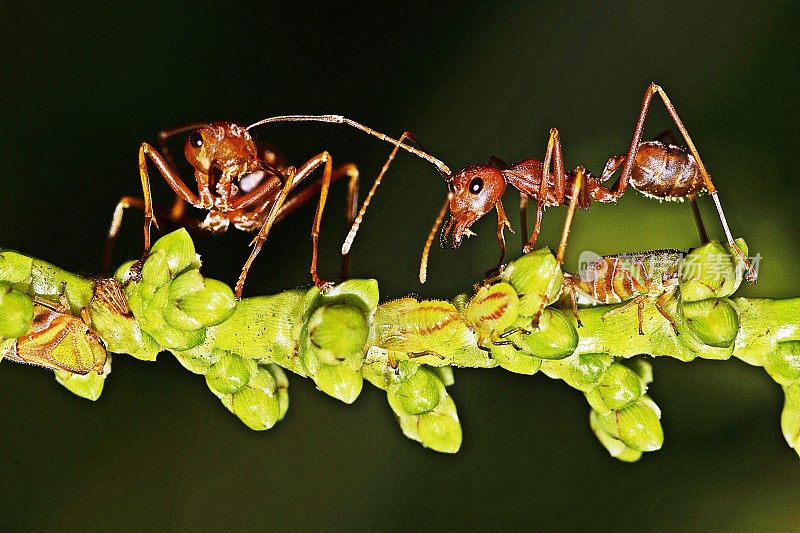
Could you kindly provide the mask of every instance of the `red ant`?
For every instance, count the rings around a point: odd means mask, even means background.
[[[248,131],[256,125],[245,127],[230,122],[217,122],[208,124],[195,124],[160,132],[158,136],[161,153],[146,142],[141,144],[139,152],[139,166],[143,198],[123,197],[116,207],[107,240],[103,262],[104,271],[108,269],[115,240],[120,228],[125,207],[135,207],[144,211],[144,253],[138,267],[150,251],[150,222],[158,228],[151,197],[147,158],[155,165],[161,175],[177,196],[172,210],[155,209],[159,216],[204,232],[224,233],[231,224],[242,231],[259,231],[251,243],[251,253],[243,267],[235,288],[236,297],[240,299],[247,274],[273,225],[318,193],[319,197],[311,232],[313,250],[310,270],[313,281],[322,291],[331,286],[317,275],[318,239],[323,211],[331,182],[345,176],[349,178],[346,211],[348,227],[353,223],[358,191],[358,169],[350,163],[333,168],[331,155],[325,150],[298,168],[288,166],[284,157],[268,143],[255,142]],[[184,145],[184,155],[194,169],[197,192],[192,191],[180,178],[166,142],[171,136],[191,131]],[[295,193],[294,188],[320,166],[324,169],[321,180]],[[209,211],[204,221],[196,220],[184,215],[185,203]],[[342,277],[347,277],[347,258],[343,257]]]
[[[528,196],[537,201],[535,228],[523,250],[530,251],[538,238],[543,210],[547,207],[563,205],[571,200],[571,194],[579,194],[577,205],[586,210],[592,199],[602,202],[617,202],[629,185],[649,197],[671,200],[690,199],[702,241],[707,239],[695,202],[696,195],[705,189],[713,199],[728,242],[748,268],[747,280],[756,281],[756,272],[748,259],[734,241],[719,200],[717,191],[686,129],[666,94],[660,86],[652,82],[645,92],[638,119],[627,154],[610,158],[599,178],[581,167],[565,174],[559,132],[551,129],[544,161],[527,159],[509,166],[493,156],[488,164],[474,164],[465,167],[454,174],[440,161],[419,150],[401,143],[407,133],[397,141],[345,117],[332,115],[314,116],[305,115],[274,117],[257,123],[296,121],[315,121],[347,124],[396,146],[373,186],[373,193],[394,155],[400,147],[435,164],[448,184],[449,192],[426,243],[420,270],[420,281],[425,282],[427,256],[435,233],[449,205],[450,218],[442,228],[440,239],[443,248],[451,234],[453,248],[458,248],[464,235],[471,236],[470,226],[493,208],[498,212],[497,237],[501,253],[496,270],[502,268],[505,255],[504,227],[510,227],[501,200],[508,184],[520,191],[523,232],[527,235],[526,209]],[[688,150],[660,140],[642,142],[643,127],[652,98],[657,92],[688,147]],[[369,195],[354,224],[342,252],[347,252],[371,196]],[[603,185],[622,166],[620,179],[610,188]],[[582,172],[585,178],[585,186],[575,188],[576,176]]]

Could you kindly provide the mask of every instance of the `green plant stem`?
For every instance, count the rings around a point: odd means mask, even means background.
[[[480,289],[475,296],[459,295],[453,301],[404,299],[378,304],[378,286],[373,280],[349,280],[323,295],[315,288],[233,301],[229,287],[199,275],[200,262],[186,232],[175,232],[158,241],[142,270],[142,281],[127,284],[124,291],[133,313],[119,313],[95,293],[96,282],[10,250],[0,253],[0,281],[12,292],[55,301],[64,293],[75,315],[88,308],[94,329],[112,351],[151,361],[159,351],[171,351],[188,370],[205,375],[208,385],[224,405],[253,429],[268,429],[283,417],[288,407],[287,382],[281,368],[314,380],[322,391],[349,404],[359,396],[364,378],[384,391],[405,435],[441,452],[457,452],[462,437],[454,402],[445,388],[454,382],[450,367],[503,368],[528,375],[540,371],[583,392],[591,406],[591,428],[612,455],[626,461],[635,461],[645,452],[659,449],[663,440],[659,410],[645,392],[653,374],[647,363],[626,360],[641,354],[673,357],[685,362],[698,358],[723,360],[733,357],[764,368],[785,390],[787,399],[781,420],[788,443],[800,451],[800,297],[782,300],[727,298],[741,280],[719,282],[725,291],[695,303],[672,299],[666,309],[677,320],[674,328],[652,304],[644,306],[640,335],[636,306],[602,306],[580,309],[574,317],[570,311],[546,308],[537,329],[532,326],[534,310],[555,302],[560,293],[561,277],[548,250],[533,252],[509,265],[500,283]],[[102,392],[102,376],[80,376],[57,371],[58,382],[82,396],[94,399]],[[127,265],[119,270],[118,278],[127,276]]]

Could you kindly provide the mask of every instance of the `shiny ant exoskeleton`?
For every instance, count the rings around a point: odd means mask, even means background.
[[[509,166],[493,156],[488,164],[470,164],[452,175],[444,163],[424,152],[403,143],[404,138],[413,138],[407,133],[397,141],[354,121],[338,115],[300,115],[273,117],[256,123],[299,121],[314,121],[347,124],[396,146],[373,186],[373,191],[380,181],[396,151],[401,148],[424,158],[435,165],[446,181],[449,189],[448,197],[427,240],[420,270],[420,281],[425,281],[428,250],[449,206],[450,218],[442,227],[440,241],[444,247],[449,236],[455,249],[459,246],[464,235],[470,236],[470,225],[495,208],[498,216],[497,236],[501,253],[497,269],[502,268],[505,255],[504,227],[509,226],[501,199],[508,185],[520,191],[523,232],[527,235],[525,213],[528,197],[537,202],[535,227],[523,251],[531,250],[539,235],[542,215],[545,207],[564,205],[571,200],[572,191],[578,191],[577,205],[586,210],[592,199],[601,202],[617,202],[629,185],[649,197],[671,200],[687,198],[691,201],[702,241],[707,240],[695,203],[695,195],[706,190],[714,202],[728,243],[748,268],[747,279],[752,282],[756,280],[756,272],[748,259],[734,241],[719,200],[717,191],[686,129],[669,99],[661,87],[652,82],[646,90],[628,152],[624,155],[611,157],[599,178],[581,167],[565,174],[559,135],[557,129],[551,129],[544,160],[527,159]],[[652,98],[656,93],[660,96],[669,114],[687,145],[688,150],[660,140],[642,142],[644,124]],[[361,209],[342,252],[348,251],[371,194]],[[611,188],[603,185],[621,167],[621,175]],[[574,187],[578,174],[584,175],[583,187]],[[568,225],[562,237],[562,243],[569,231]]]
[[[150,222],[158,227],[152,202],[147,164],[148,157],[177,196],[172,210],[155,209],[159,216],[204,232],[219,233],[226,231],[230,225],[244,231],[259,231],[251,243],[252,249],[236,284],[235,295],[240,298],[246,277],[272,226],[312,197],[320,195],[311,231],[313,251],[310,271],[314,283],[323,290],[330,286],[317,275],[318,241],[321,219],[331,182],[345,176],[349,178],[346,212],[349,226],[353,222],[358,191],[358,170],[354,164],[346,164],[333,168],[331,155],[325,150],[298,168],[288,166],[284,157],[269,144],[254,141],[249,132],[253,126],[245,127],[230,122],[217,122],[208,124],[195,124],[161,132],[158,137],[161,147],[161,153],[148,143],[142,143],[139,152],[139,166],[143,198],[124,196],[116,207],[108,236],[103,262],[104,271],[108,269],[115,240],[120,228],[125,207],[135,207],[144,210],[144,259],[150,251]],[[190,189],[179,176],[166,144],[168,137],[191,131],[184,145],[184,155],[194,169],[197,191]],[[295,193],[295,187],[319,167],[323,168],[322,179]],[[187,217],[184,213],[185,203],[209,212],[203,221]],[[346,278],[347,260],[343,259],[342,276]]]

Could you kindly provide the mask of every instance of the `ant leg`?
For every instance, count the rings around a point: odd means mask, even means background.
[[[570,232],[573,219],[583,186],[586,170],[581,166],[576,168],[576,173],[572,188],[570,200],[560,243],[557,256],[557,261],[559,265],[563,264],[564,256],[568,238]]]
[[[207,125],[206,123],[193,123],[187,125],[160,131],[157,136],[159,151],[170,168],[177,169],[176,162],[168,145],[167,140],[176,135],[195,130]],[[186,203],[180,195],[176,195],[170,213],[170,219],[174,221],[179,220],[184,215]]]
[[[495,205],[498,220],[497,229],[497,238],[500,250],[500,256],[497,266],[485,273],[485,279],[488,280],[495,278],[502,272],[504,265],[504,260],[506,252],[506,246],[504,234],[504,229],[507,227],[513,232],[510,224],[506,216],[501,199]]]
[[[267,218],[256,236],[251,242],[252,250],[245,263],[236,284],[234,292],[237,300],[241,299],[243,286],[250,268],[255,258],[260,251],[276,218],[278,211],[283,204],[291,189],[295,182],[296,174],[294,167],[288,167],[286,170],[286,180],[275,201],[271,203]]]
[[[241,298],[244,282],[255,258],[258,254],[267,238],[281,208],[286,201],[288,195],[295,186],[318,167],[324,165],[318,203],[311,232],[312,242],[312,260],[310,270],[314,284],[323,291],[329,288],[330,284],[321,280],[317,274],[318,240],[321,219],[330,185],[332,170],[332,160],[329,152],[323,152],[307,162],[296,172],[292,167],[288,169],[286,182],[275,200],[272,204],[267,217],[259,232],[251,243],[252,249],[250,254],[242,269],[234,291],[237,299]]]
[[[198,202],[196,195],[186,186],[174,170],[169,166],[164,158],[148,143],[142,143],[139,152],[139,161],[140,179],[143,193],[142,206],[144,213],[144,251],[140,262],[146,258],[150,249],[150,226],[152,222],[158,229],[158,224],[153,211],[149,174],[147,170],[147,158],[149,157],[169,186],[185,201],[194,204]],[[124,197],[117,205],[107,239],[103,261],[107,269],[113,249],[115,239],[121,223],[122,212],[130,201],[131,197]]]
[[[394,146],[368,193],[358,213],[342,246],[342,255],[348,254],[365,215],[367,209],[378,187],[381,183],[385,174],[395,157],[401,145],[406,138],[415,141],[414,137],[410,132],[406,131],[400,137],[398,141],[399,144]]]
[[[735,242],[729,227],[720,202],[717,191],[686,128],[678,115],[676,110],[663,89],[655,83],[651,83],[645,93],[640,112],[620,179],[611,191],[612,198],[616,199],[624,192],[633,169],[636,153],[641,142],[643,128],[646,117],[653,95],[657,93],[663,102],[667,111],[681,134],[697,164],[703,179],[705,187],[715,204],[728,244],[740,258],[748,269],[747,280],[753,283],[757,277],[754,267],[744,253]]]
[[[528,233],[527,207],[529,199],[528,195],[520,190],[520,197],[519,206],[521,234],[524,236],[529,234]],[[490,165],[502,170],[510,169],[512,167],[497,156],[492,156],[488,159]]]
[[[560,269],[563,263],[566,246],[576,208],[579,201],[585,174],[585,169],[579,165],[576,170],[576,174],[571,193],[571,197],[564,226],[562,231],[562,235],[556,259],[557,263],[556,269]],[[555,273],[551,277],[550,282],[537,312],[534,316],[532,324],[536,327],[538,327],[539,320],[547,304],[547,296],[553,291],[556,277]]]
[[[524,253],[530,252],[533,248],[540,232],[542,213],[547,201],[548,189],[551,185],[549,181],[551,162],[555,156],[552,191],[559,206],[563,203],[564,198],[565,178],[559,132],[556,128],[551,128],[549,136],[548,143],[543,165],[541,181],[537,201],[536,220],[534,230],[528,242],[523,248]]]
[[[118,203],[115,209],[105,245],[101,263],[101,272],[109,272],[110,265],[113,253],[125,210],[128,208],[134,208],[145,211],[145,199],[129,196],[124,196]],[[167,219],[172,223],[188,227],[191,229],[200,231],[202,221],[188,217],[183,214],[176,216],[174,210],[167,210],[153,205],[154,212],[163,219]]]
[[[345,210],[346,229],[350,228],[354,221],[356,213],[359,181],[359,172],[355,164],[349,163],[332,169],[331,184],[346,176],[349,177]],[[288,198],[277,214],[275,222],[279,222],[310,199],[318,195],[322,187],[321,181],[317,181]],[[341,278],[346,280],[348,276],[350,255],[349,253],[342,257],[342,265]]]

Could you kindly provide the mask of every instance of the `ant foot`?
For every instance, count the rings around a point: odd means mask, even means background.
[[[490,285],[500,280],[500,278],[503,273],[505,269],[505,264],[500,263],[495,267],[489,270],[484,273],[484,279],[482,285]]]
[[[142,271],[147,255],[145,255],[139,259],[131,265],[126,274],[124,280],[124,285],[127,285],[132,282],[140,282],[142,279]]]
[[[324,281],[320,279],[315,277],[314,282],[315,285],[323,296],[326,294],[336,285],[334,282]]]

